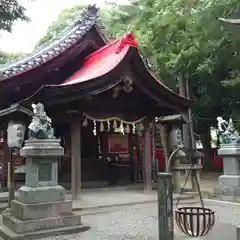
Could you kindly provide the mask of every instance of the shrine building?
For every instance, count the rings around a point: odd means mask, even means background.
[[[17,59],[0,69],[0,87],[1,151],[0,162],[3,172],[6,173],[9,151],[6,141],[6,128],[9,121],[22,121],[27,127],[31,119],[31,104],[40,102],[44,104],[47,114],[52,120],[56,135],[60,140],[66,154],[59,161],[59,181],[71,183],[73,196],[77,197],[80,192],[81,186],[88,182],[102,182],[106,181],[111,184],[123,182],[135,182],[137,162],[142,161],[142,172],[147,189],[151,184],[152,155],[151,144],[151,123],[155,121],[155,117],[168,116],[178,114],[186,114],[192,104],[191,100],[184,98],[163,84],[161,80],[157,79],[149,69],[139,51],[139,44],[133,33],[127,33],[113,41],[109,39],[99,18],[98,9],[94,6],[88,6],[76,21],[53,40],[37,48],[30,54]],[[24,160],[15,155],[14,160],[15,167],[24,165]],[[141,145],[141,141],[143,149],[142,160],[134,150]]]

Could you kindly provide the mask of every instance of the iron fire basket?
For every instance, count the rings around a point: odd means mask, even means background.
[[[191,159],[191,168],[185,180],[185,182],[180,194],[180,196],[178,200],[175,212],[175,220],[178,227],[182,232],[191,237],[199,237],[207,235],[213,228],[215,224],[215,212],[209,208],[205,208],[197,176],[193,161],[194,156],[193,158],[188,158]],[[201,203],[201,207],[193,207],[189,206],[185,207],[178,207],[181,195],[182,195],[186,185],[188,179],[190,175],[190,173],[192,174],[195,180],[197,187],[197,188]],[[192,155],[192,150],[190,154],[190,155],[195,156],[193,155],[199,154],[195,151]]]

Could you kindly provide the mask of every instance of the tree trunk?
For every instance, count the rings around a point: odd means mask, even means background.
[[[183,139],[183,143],[185,148],[190,148],[189,141],[190,135],[190,131],[189,124],[183,124],[182,127]],[[182,77],[180,77],[179,82],[179,92],[180,96],[184,97],[190,97],[188,96],[187,96],[186,87],[186,80]],[[188,112],[185,112],[181,114],[187,119],[189,119],[189,115]]]
[[[209,124],[205,124],[200,128],[202,128],[201,131],[202,129],[200,136],[203,147],[203,152],[205,156],[204,159],[203,169],[206,171],[210,171],[211,169],[211,139],[210,126]]]

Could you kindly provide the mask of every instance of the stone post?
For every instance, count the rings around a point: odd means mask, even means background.
[[[228,144],[222,144],[220,149],[218,150],[218,154],[223,157],[223,174],[219,178],[218,184],[216,188],[216,193],[220,196],[222,200],[227,201],[235,201],[240,199],[240,143],[230,143]]]
[[[236,238],[237,236],[236,240],[240,240],[240,226],[237,226],[236,229]]]
[[[158,176],[158,219],[159,235],[158,239],[161,240],[173,240],[174,238],[174,234],[173,213],[173,205],[172,184],[172,174],[168,173],[159,173]]]
[[[65,189],[61,186],[58,185],[58,157],[63,155],[64,151],[60,144],[60,139],[30,139],[25,142],[25,146],[20,151],[20,155],[26,158],[26,176],[25,185],[19,189],[18,199],[13,201],[12,201],[10,213],[5,213],[3,216],[3,224],[5,228],[0,229],[0,235],[3,231],[6,236],[10,230],[13,232],[15,237],[20,235],[24,239],[29,234],[38,234],[46,230],[50,233],[55,231],[55,234],[60,231],[61,233],[68,232],[70,228],[78,228],[81,224],[81,217],[72,213],[72,201],[68,200],[65,200]],[[9,229],[5,233],[6,227]],[[6,239],[11,239],[10,237]]]
[[[173,174],[173,188],[176,193],[180,193],[181,191],[181,172],[179,168],[181,163],[180,164],[180,160],[179,151],[178,151],[171,161],[170,165],[172,174]],[[178,140],[178,134],[176,126],[172,126],[171,129],[169,139],[172,152],[173,151],[182,143]]]

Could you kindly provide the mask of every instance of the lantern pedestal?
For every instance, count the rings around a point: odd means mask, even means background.
[[[220,196],[221,200],[228,201],[235,201],[240,199],[240,144],[236,143],[230,143],[228,144],[222,144],[220,149],[218,150],[218,154],[223,157],[223,171],[224,173],[219,178],[218,184],[215,190],[216,194]]]
[[[65,153],[60,145],[60,140],[56,139],[35,139],[31,140],[27,140],[24,147],[20,151],[20,155],[26,158],[26,180],[25,185],[19,189],[19,196],[17,200],[12,201],[10,212],[3,214],[3,225],[0,229],[0,235],[7,239],[13,239],[19,237],[24,239],[30,236],[35,236],[44,232],[55,234],[60,233],[74,232],[83,230],[83,226],[81,224],[81,217],[72,213],[72,201],[65,200],[65,189],[58,185],[58,167],[57,158]]]

